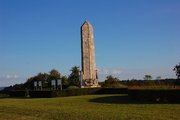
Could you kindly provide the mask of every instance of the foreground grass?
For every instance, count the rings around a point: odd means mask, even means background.
[[[180,104],[151,103],[147,103],[137,102],[129,100],[126,95],[114,95],[97,95],[75,96],[71,97],[53,98],[40,98],[36,99],[28,98],[0,98],[0,120],[10,120],[14,119],[21,120],[110,120],[108,119],[117,120],[179,120],[180,110]]]

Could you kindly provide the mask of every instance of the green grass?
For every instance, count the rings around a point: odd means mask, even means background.
[[[137,102],[129,100],[127,95],[116,95],[110,94],[112,95],[96,95],[74,96],[70,97],[52,98],[40,98],[36,99],[30,98],[0,98],[0,120],[38,120],[179,120],[180,110],[180,104],[160,103],[149,103]]]

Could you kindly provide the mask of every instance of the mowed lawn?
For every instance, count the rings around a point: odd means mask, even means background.
[[[96,95],[74,96],[70,97],[48,98],[0,98],[0,120],[180,120],[180,104],[162,103],[153,103],[141,102],[133,101],[129,100],[127,95],[109,94],[111,95]]]

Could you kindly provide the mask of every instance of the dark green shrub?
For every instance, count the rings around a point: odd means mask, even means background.
[[[42,97],[48,98],[53,97],[59,97],[74,96],[84,95],[97,94],[126,94],[128,93],[128,89],[126,88],[80,88],[76,89],[65,89],[61,90],[47,91],[30,91],[29,93],[30,97],[37,97],[35,98]]]
[[[0,92],[0,97],[8,97],[10,95],[6,94],[1,94]]]
[[[52,91],[52,97],[59,97],[72,96],[87,95],[88,95],[92,94],[98,90],[98,89],[93,88],[89,88],[85,89],[87,88],[82,89],[78,88],[80,89],[67,89],[55,91]]]
[[[11,91],[10,93],[10,97],[24,97],[28,96],[28,91]]]
[[[103,88],[99,89],[96,91],[95,90],[95,94],[128,94],[128,89],[126,88]]]
[[[128,95],[131,99],[135,100],[144,101],[154,101],[169,102],[180,102],[180,90],[129,90]]]
[[[51,96],[52,92],[53,91],[29,91],[29,93],[30,97],[35,98],[51,98],[52,94]]]
[[[66,89],[78,89],[80,87],[74,86],[70,86]]]

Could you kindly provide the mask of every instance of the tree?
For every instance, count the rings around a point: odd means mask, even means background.
[[[176,65],[173,70],[176,72],[177,79],[176,80],[174,84],[175,85],[180,85],[180,62],[179,65]]]
[[[151,80],[152,78],[152,76],[150,75],[145,75],[144,80]]]
[[[35,76],[30,78],[23,84],[23,88],[30,89],[34,89],[34,81],[38,81],[36,82],[41,81],[42,82],[42,86],[46,88],[47,86],[48,88],[48,84],[46,83],[48,83],[48,79],[46,79],[50,76],[46,73],[39,73]]]
[[[57,70],[53,69],[48,73],[50,73],[49,76],[51,80],[56,80],[60,79],[60,75],[61,76],[59,72]]]
[[[37,74],[36,78],[37,76],[37,81],[41,81],[42,82],[42,86],[46,88],[48,87],[48,79],[49,75],[46,73],[41,73]]]
[[[69,85],[68,78],[66,76],[62,76],[61,78],[62,82],[62,85],[63,89],[67,88]]]
[[[53,69],[49,72],[48,80],[47,78],[48,83],[48,87],[51,87],[51,82],[52,80],[56,80],[60,79],[61,75],[57,70]]]
[[[119,84],[119,79],[115,77],[112,76],[112,75],[108,75],[110,76],[107,76],[105,81],[103,85],[101,86],[107,87],[111,87]]]
[[[161,76],[159,76],[155,79],[157,80],[161,80]]]
[[[176,65],[173,70],[176,72],[177,79],[180,79],[180,62],[179,65]]]
[[[80,86],[80,78],[79,71],[80,73],[79,67],[75,66],[70,69],[71,73],[68,78],[69,84],[69,85]]]
[[[24,87],[28,89],[34,89],[34,82],[37,81],[37,82],[40,81],[42,82],[42,87],[45,88],[50,88],[51,86],[51,80],[56,80],[60,79],[60,74],[57,70],[53,69],[49,72],[51,74],[43,73],[39,72],[41,73],[39,73],[35,76],[30,78],[24,83]]]
[[[17,84],[13,86],[9,87],[8,86],[6,90],[8,91],[11,90],[23,90],[32,89],[30,90],[34,89],[34,84],[35,80],[37,82],[41,81],[41,87],[44,88],[51,88],[51,80],[56,80],[60,79],[61,75],[57,70],[53,69],[48,73],[50,74],[46,73],[41,73],[41,72],[34,76],[27,79],[27,81],[23,84]],[[68,85],[67,77],[63,77],[64,83],[63,82],[64,86],[66,84]]]
[[[38,81],[38,79],[37,75],[32,77],[31,77],[28,79],[27,80],[24,84],[24,86],[23,84],[24,88],[29,89],[34,89],[34,81]]]
[[[138,81],[137,80],[133,78],[132,80],[128,81],[128,86],[137,86],[138,85]]]

